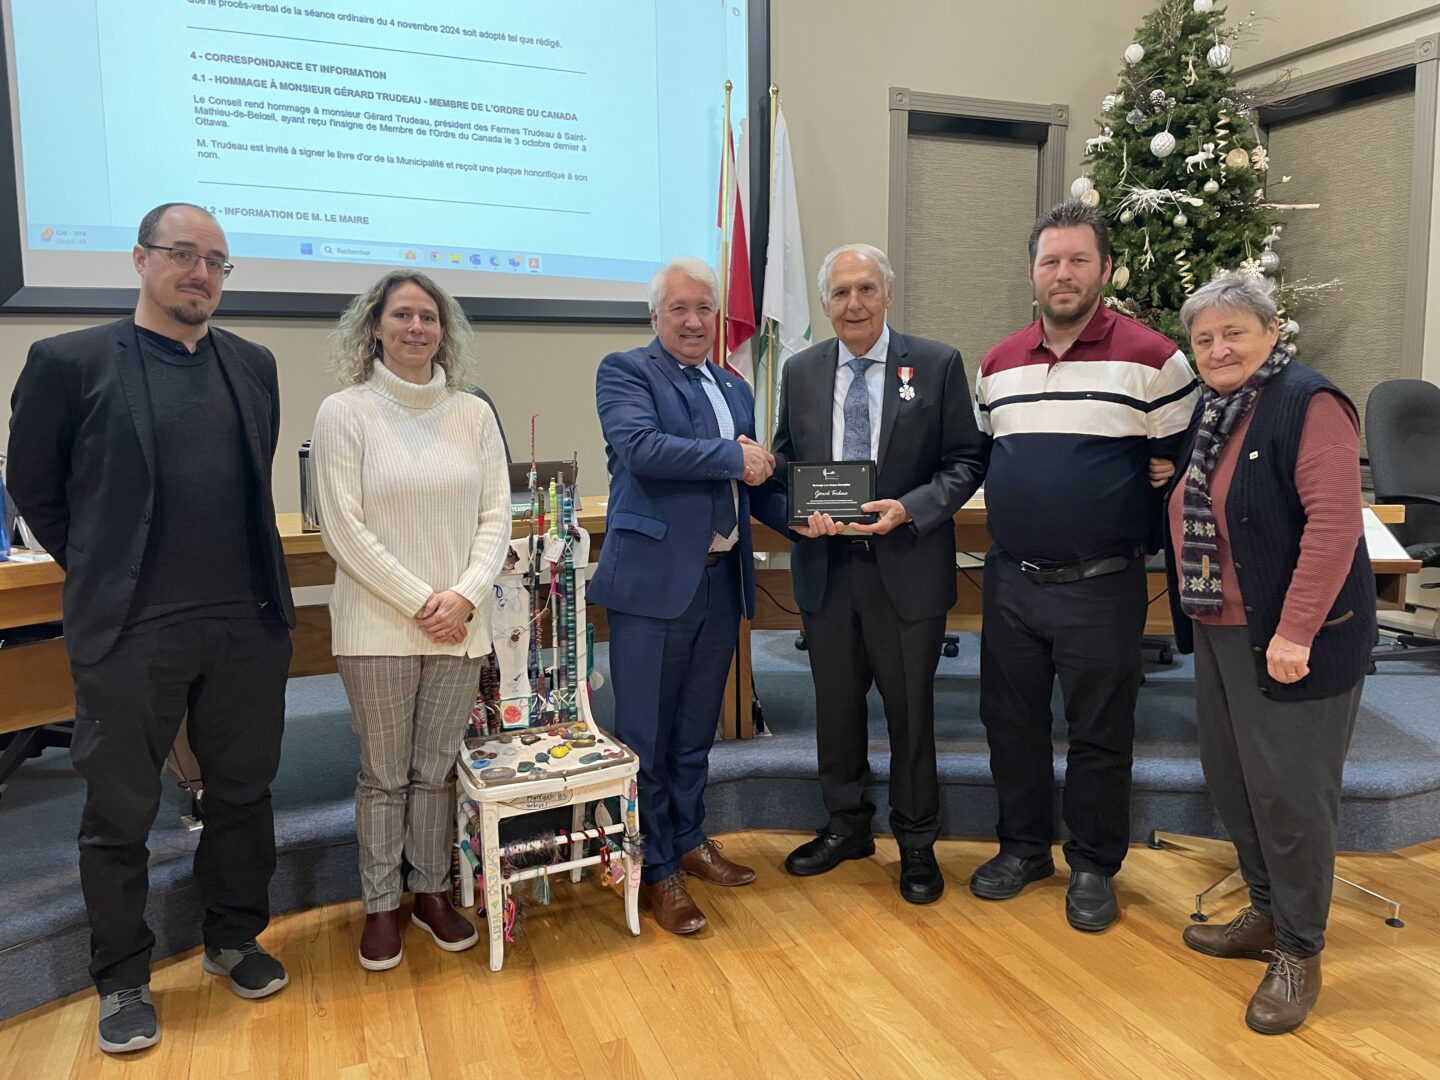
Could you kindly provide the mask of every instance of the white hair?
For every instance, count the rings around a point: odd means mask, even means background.
[[[680,273],[708,288],[714,305],[719,306],[719,288],[717,276],[710,266],[701,259],[690,257],[679,257],[668,262],[657,271],[650,280],[648,288],[648,304],[651,313],[658,312],[664,300],[667,279],[673,274]]]
[[[894,273],[887,256],[881,249],[872,245],[861,243],[841,245],[828,253],[822,262],[817,278],[817,284],[822,300],[827,299],[829,276],[836,258],[846,253],[853,253],[874,260],[880,267],[887,290],[893,285]]]
[[[1226,270],[1217,274],[1210,282],[1196,290],[1182,305],[1180,317],[1188,334],[1196,316],[1203,310],[1230,310],[1248,313],[1256,317],[1262,326],[1267,326],[1277,317],[1277,306],[1274,294],[1276,286],[1272,280],[1253,276],[1234,270]]]

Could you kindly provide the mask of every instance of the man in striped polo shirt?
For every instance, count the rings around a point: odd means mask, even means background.
[[[1141,641],[1148,599],[1144,564],[1160,510],[1150,473],[1166,473],[1190,419],[1198,387],[1183,353],[1169,339],[1106,306],[1100,295],[1112,267],[1106,226],[1098,211],[1071,201],[1040,216],[1030,234],[1031,278],[1041,318],[991,349],[982,362],[976,391],[979,425],[992,441],[985,496],[993,545],[985,563],[980,705],[999,803],[999,853],[974,874],[970,889],[983,899],[1006,899],[1055,871],[1050,851],[1054,839],[1051,696],[1056,675],[1061,681],[1069,738],[1062,814],[1069,836],[1063,849],[1072,873],[1065,908],[1072,927],[1103,931],[1118,915],[1111,881],[1127,852],[1135,703],[1141,679]]]

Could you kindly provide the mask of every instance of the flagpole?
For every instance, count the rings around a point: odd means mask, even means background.
[[[731,223],[733,211],[733,200],[730,194],[731,102],[733,83],[728,78],[724,85],[724,117],[721,147],[721,240],[719,273],[720,295],[718,299],[719,317],[716,364],[723,368],[728,358],[727,347],[730,244]]]
[[[775,364],[777,349],[774,318],[767,320],[766,347],[766,392],[764,441],[767,446],[773,437],[777,405],[778,388]],[[769,127],[770,144],[768,162],[768,178],[767,188],[770,205],[770,214],[774,214],[775,188],[774,178],[776,125],[779,108],[779,88],[773,81],[769,87],[770,106]]]

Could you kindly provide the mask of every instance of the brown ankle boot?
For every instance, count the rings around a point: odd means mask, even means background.
[[[1248,905],[1228,925],[1195,924],[1186,928],[1182,935],[1184,943],[1193,950],[1212,956],[1228,958],[1266,959],[1265,952],[1275,948],[1275,931],[1273,919]]]
[[[707,838],[696,847],[682,856],[681,867],[684,872],[715,885],[726,886],[740,886],[755,881],[756,873],[753,868],[734,862],[720,854],[721,843]]]
[[[400,963],[403,953],[400,912],[398,908],[390,911],[366,914],[359,950],[359,959],[361,966],[370,971],[380,971],[392,969]]]
[[[651,908],[657,924],[663,929],[674,934],[685,935],[701,930],[706,926],[706,918],[690,896],[685,886],[684,872],[677,872],[662,881],[643,886],[643,895]]]
[[[1277,949],[1269,952],[1270,966],[1250,1002],[1246,1014],[1246,1023],[1252,1029],[1263,1034],[1280,1034],[1292,1031],[1301,1025],[1318,998],[1322,986],[1320,954],[1307,958],[1300,958]]]
[[[452,905],[449,892],[414,893],[414,909],[410,921],[429,933],[437,946],[446,951],[453,952],[463,951],[475,945],[479,938],[475,925]]]

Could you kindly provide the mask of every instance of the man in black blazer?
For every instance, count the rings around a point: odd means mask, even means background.
[[[9,479],[14,500],[39,541],[65,571],[64,630],[75,685],[76,721],[71,757],[88,786],[79,835],[81,883],[92,928],[91,973],[101,997],[98,1041],[106,1052],[134,1051],[156,1043],[160,1033],[147,987],[154,936],[143,918],[148,888],[146,841],[160,802],[162,764],[186,715],[190,742],[203,771],[205,825],[194,859],[204,913],[205,971],[226,976],[238,996],[260,999],[288,982],[284,968],[254,940],[269,922],[268,887],[276,859],[269,785],[278,767],[294,614],[271,494],[271,467],[280,429],[275,358],[266,348],[208,326],[230,269],[225,235],[211,215],[195,205],[170,203],[145,215],[132,253],[141,288],[134,317],[34,343],[12,395]]]
[[[884,253],[868,245],[848,245],[828,254],[818,276],[823,305],[837,336],[791,358],[785,367],[773,448],[777,463],[768,497],[758,503],[756,515],[776,529],[785,528],[785,461],[876,460],[876,501],[864,505],[878,520],[844,528],[824,514],[812,514],[792,546],[794,594],[801,609],[815,686],[819,775],[829,820],[818,836],[790,853],[785,869],[800,876],[824,873],[845,860],[874,853],[871,822],[875,807],[864,795],[869,779],[866,695],[873,681],[884,700],[891,745],[891,825],[901,850],[901,895],[913,904],[938,900],[944,884],[932,849],[939,830],[939,799],[933,717],[933,688],[947,612],[956,599],[953,515],[982,483],[986,461],[961,357],[953,347],[892,331],[884,321],[893,296],[893,274]]]

